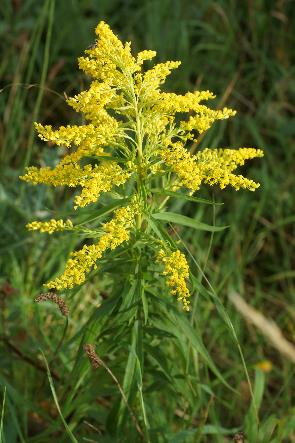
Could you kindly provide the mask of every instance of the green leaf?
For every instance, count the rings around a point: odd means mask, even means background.
[[[182,193],[170,191],[168,191],[160,189],[152,189],[151,192],[156,193],[161,195],[165,195],[176,198],[188,201],[205,204],[217,206],[220,206],[224,204],[221,202],[214,202],[206,199],[190,196]]]
[[[1,386],[5,386],[6,396],[7,412],[10,419],[8,422],[6,420],[6,436],[9,440],[10,436],[10,428],[17,432],[18,440],[21,443],[26,443],[25,439],[22,433],[21,424],[18,416],[18,412],[23,404],[23,395],[11,385],[10,385],[8,381],[5,377],[0,374],[0,382]],[[33,408],[34,406],[33,402],[28,398],[26,406],[29,408]],[[0,440],[1,443],[3,442]]]
[[[152,217],[146,217],[146,219],[150,227],[154,232],[160,240],[164,241],[171,245],[176,247],[175,242],[168,233],[166,229],[160,224],[162,223],[157,223],[155,219],[152,219]]]
[[[135,372],[137,383],[141,408],[143,420],[145,428],[146,438],[147,436],[147,441],[149,440],[148,438],[149,424],[146,412],[145,401],[144,403],[143,393],[142,388],[143,390],[142,375],[142,370],[140,360],[137,355],[136,358],[136,372]]]
[[[174,323],[176,331],[178,329],[189,341],[194,349],[201,355],[203,359],[212,371],[222,383],[226,386],[231,390],[234,391],[232,387],[228,384],[219,371],[215,365],[208,352],[200,336],[191,325],[189,321],[181,314],[177,312],[173,312],[175,314],[170,316],[170,320]]]
[[[89,362],[85,356],[85,352],[83,346],[86,343],[90,343],[95,342],[96,337],[104,326],[104,320],[108,317],[119,302],[119,300],[115,298],[111,298],[105,301],[92,315],[88,321],[84,324],[74,337],[69,340],[68,345],[74,344],[80,338],[80,344],[72,370],[69,377],[69,381],[67,386],[71,386],[71,390],[64,404],[64,411],[66,415],[71,413],[73,406],[73,399],[77,393],[79,387],[82,383],[89,369]]]
[[[148,345],[149,344],[145,344],[145,350],[147,354],[149,360],[154,361],[160,369],[164,374],[171,384],[171,387],[175,389],[173,382],[173,379],[171,375],[171,371],[169,367],[168,360],[165,354],[161,351],[161,347]],[[165,331],[163,331],[164,333],[165,335]]]
[[[233,434],[239,430],[239,428],[234,428],[230,429],[224,428],[220,426],[212,425],[208,424],[210,425],[205,425],[202,430],[202,435],[228,435]],[[184,443],[186,442],[188,437],[193,437],[198,431],[198,429],[189,429],[181,431],[180,431],[176,433],[168,435],[169,441],[171,443]]]
[[[141,291],[141,297],[143,306],[144,318],[144,322],[145,326],[147,324],[148,316],[148,301],[146,297],[145,292],[143,285],[143,281],[141,281],[141,288],[140,293]]]
[[[129,402],[131,394],[132,388],[134,387],[136,371],[137,361],[136,351],[136,347],[138,339],[138,323],[137,320],[134,324],[132,332],[131,343],[130,349],[122,385],[123,390],[125,394],[127,401]],[[121,401],[118,413],[118,424],[121,428],[126,417],[126,405],[122,398]]]
[[[221,231],[229,227],[227,226],[223,227],[213,226],[203,223],[186,216],[180,214],[169,212],[159,212],[161,213],[156,213],[152,214],[152,216],[155,220],[159,220],[171,223],[174,223],[193,228],[199,230],[214,232]]]
[[[209,424],[204,426],[202,430],[202,434],[211,435],[228,435],[236,433],[241,429],[239,428],[233,428],[229,429],[216,425]]]
[[[173,434],[169,434],[168,437],[170,443],[185,443],[186,440],[187,442],[187,438],[195,435],[197,431],[197,429],[190,429],[192,430],[188,430],[180,431],[178,432]]]
[[[81,222],[77,224],[74,225],[77,226],[81,226],[87,223],[89,223],[95,221],[100,218],[110,213],[118,207],[125,205],[123,204],[129,200],[127,199],[120,199],[109,205],[103,207],[97,210],[95,208],[95,217],[93,217],[93,210],[91,211],[90,209],[91,216],[85,219]]]
[[[245,418],[245,428],[247,433],[247,437],[252,441],[258,441],[258,412],[261,405],[262,400],[265,386],[265,374],[261,370],[257,369],[255,371],[255,379],[253,395],[251,403],[249,409]]]
[[[279,420],[273,415],[269,417],[268,417],[264,423],[260,426],[259,433],[259,443],[268,443],[273,435],[275,429],[279,422]]]
[[[251,394],[252,398],[255,396],[252,393],[252,387],[249,376],[248,371],[242,350],[242,349],[233,324],[230,317],[221,300],[217,295],[214,289],[211,285],[207,279],[207,283],[209,284],[210,290],[208,290],[199,282],[197,278],[196,279],[192,273],[191,278],[202,295],[203,294],[205,297],[209,297],[215,305],[218,312],[230,331],[236,345],[239,351],[244,370],[247,379]],[[199,266],[197,262],[187,248],[188,252],[196,266],[206,280],[206,276],[205,275]],[[255,410],[255,404],[254,407]]]
[[[292,435],[295,431],[295,409],[293,406],[288,417],[287,416],[284,420],[280,420],[279,426],[280,428],[279,437],[282,437],[276,443],[282,442],[285,437],[286,439]]]

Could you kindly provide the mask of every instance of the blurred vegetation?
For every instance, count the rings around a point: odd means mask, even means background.
[[[234,434],[243,429],[250,443],[257,443],[252,438],[253,405],[241,357],[226,320],[228,314],[235,329],[253,385],[259,411],[261,442],[295,442],[295,412],[294,365],[274,349],[256,329],[247,323],[228,301],[230,290],[236,290],[254,307],[275,321],[290,342],[295,341],[294,271],[295,217],[294,179],[295,163],[294,125],[295,93],[295,10],[293,1],[283,0],[212,1],[164,0],[68,0],[1,0],[0,35],[1,55],[0,70],[1,84],[0,105],[3,118],[0,125],[1,155],[0,211],[1,223],[0,248],[1,357],[0,380],[2,404],[0,416],[0,441],[8,443],[58,441],[137,442],[130,420],[130,432],[118,437],[112,435],[112,398],[121,396],[105,368],[90,372],[87,360],[75,361],[81,339],[90,316],[99,322],[101,310],[96,309],[107,291],[108,281],[97,287],[96,279],[68,298],[71,316],[67,324],[54,305],[37,305],[32,302],[47,279],[62,266],[69,251],[79,243],[77,238],[65,243],[62,236],[37,236],[26,232],[25,224],[35,218],[69,212],[69,191],[28,186],[17,179],[27,164],[53,163],[58,153],[37,140],[31,122],[59,124],[77,121],[77,116],[65,103],[63,94],[72,95],[86,87],[88,80],[78,71],[76,59],[94,40],[94,26],[103,18],[125,40],[132,40],[135,52],[146,48],[157,50],[159,60],[182,60],[182,66],[171,76],[169,88],[178,92],[196,89],[209,89],[216,93],[215,107],[226,105],[240,111],[234,119],[216,124],[201,141],[201,147],[262,147],[266,158],[252,162],[248,169],[248,176],[261,182],[261,186],[256,193],[212,190],[200,192],[200,196],[213,198],[225,204],[215,208],[187,203],[173,209],[204,221],[231,226],[228,230],[211,236],[202,232],[179,232],[227,310],[202,293],[198,294],[198,309],[192,321],[212,358],[232,390],[221,383],[204,363],[200,362],[200,378],[193,387],[183,380],[178,403],[169,403],[170,392],[165,377],[183,363],[172,356],[169,367],[155,369],[154,380],[162,395],[161,408],[146,391],[147,410],[151,423],[151,442],[217,442],[232,441]],[[118,380],[122,380],[127,359],[126,352],[117,360],[109,363]],[[51,391],[54,385],[68,429],[66,433]],[[41,349],[46,356],[53,378],[50,386]],[[258,369],[256,365],[266,360],[270,362],[269,372]],[[78,364],[87,367],[79,378],[74,375]],[[158,341],[167,343],[168,332]],[[107,359],[107,349],[101,349],[102,355]]]

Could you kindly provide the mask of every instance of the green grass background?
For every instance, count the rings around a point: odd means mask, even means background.
[[[257,192],[202,190],[199,195],[224,202],[213,214],[211,207],[174,204],[174,210],[219,225],[230,225],[230,229],[214,235],[184,232],[183,237],[217,292],[235,328],[255,391],[261,424],[266,430],[263,442],[295,442],[294,365],[273,348],[261,334],[238,314],[228,301],[229,290],[238,291],[247,302],[275,321],[289,341],[295,341],[294,277],[295,211],[294,185],[295,167],[295,80],[295,3],[287,0],[247,0],[243,1],[133,0],[2,0],[0,7],[1,82],[0,99],[1,114],[0,135],[1,150],[0,217],[0,270],[1,335],[0,346],[0,393],[2,400],[0,427],[0,442],[72,442],[71,431],[79,441],[115,442],[136,440],[124,435],[118,440],[100,429],[110,407],[110,397],[117,389],[110,390],[108,374],[101,370],[99,381],[91,372],[74,382],[73,392],[65,390],[59,397],[60,384],[68,385],[78,343],[75,337],[96,306],[96,289],[92,282],[70,300],[72,316],[69,322],[66,340],[59,352],[55,353],[65,328],[64,321],[53,306],[36,306],[32,301],[53,271],[62,266],[68,253],[77,243],[77,237],[66,242],[57,237],[32,235],[25,230],[25,224],[32,219],[69,210],[68,191],[29,186],[17,180],[27,164],[54,163],[57,153],[38,140],[33,132],[32,121],[59,125],[80,120],[65,104],[64,93],[71,96],[87,86],[88,81],[77,68],[76,58],[94,41],[94,26],[104,18],[122,39],[132,41],[134,50],[155,49],[159,60],[180,59],[183,65],[170,77],[168,88],[178,92],[196,89],[209,89],[216,93],[215,106],[228,106],[239,110],[235,118],[215,125],[202,140],[202,147],[259,147],[264,149],[266,157],[254,161],[244,169],[248,176],[262,183]],[[249,429],[253,416],[248,385],[239,353],[225,320],[213,302],[200,295],[196,325],[212,358],[234,391],[230,390],[211,376],[198,380],[194,398],[184,384],[183,393],[195,410],[187,417],[184,403],[167,417],[161,408],[154,410],[160,431],[152,438],[151,442],[230,442],[237,429]],[[64,412],[70,431],[66,434],[54,403],[40,349],[44,351],[55,377],[54,382],[62,411],[68,408],[67,394],[74,405],[70,413]],[[255,364],[266,359],[273,363],[270,373],[255,370]],[[120,364],[112,368],[120,380]],[[275,426],[274,441],[266,434]]]

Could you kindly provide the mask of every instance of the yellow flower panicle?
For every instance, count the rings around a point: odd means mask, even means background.
[[[85,118],[95,125],[104,128],[109,128],[109,137],[111,140],[111,129],[115,134],[118,129],[118,121],[108,113],[107,109],[115,107],[118,103],[118,98],[116,92],[107,84],[94,81],[88,90],[82,92],[71,98],[67,99],[67,102],[75,111],[83,113]]]
[[[87,57],[79,57],[79,68],[92,77],[108,84],[122,88],[128,84],[126,72],[134,73],[139,69],[135,59],[131,53],[131,47],[130,43],[123,44],[114,34],[108,25],[104,22],[100,22],[95,30],[98,37],[99,37],[94,48],[85,51]]]
[[[245,161],[258,157],[263,157],[263,151],[259,149],[249,148],[240,148],[236,150],[230,149],[206,149],[196,154],[196,160],[202,171],[204,183],[211,185],[218,184],[222,190],[227,186],[230,185],[237,190],[241,188],[247,189],[253,191],[259,187],[260,185],[252,180],[246,178],[241,175],[236,175],[232,173],[238,168],[236,167],[244,165]]]
[[[118,122],[114,119],[110,119],[112,120],[107,124],[106,120],[103,124],[97,125],[92,124],[77,126],[73,125],[63,126],[56,130],[52,129],[52,125],[43,125],[39,123],[34,124],[40,138],[45,141],[49,141],[59,146],[64,146],[69,147],[73,145],[80,146],[84,141],[91,140],[92,144],[102,145],[112,141],[117,131]]]
[[[140,93],[140,98],[145,109],[149,116],[148,122],[151,127],[156,126],[159,119],[166,117],[166,122],[163,128],[159,132],[165,132],[165,127],[168,123],[175,126],[175,113],[189,113],[189,117],[180,122],[176,131],[173,135],[180,134],[184,140],[194,139],[196,130],[200,134],[209,129],[215,121],[228,118],[235,115],[236,111],[228,108],[224,108],[220,110],[214,110],[200,103],[205,100],[213,99],[215,96],[211,91],[201,91],[189,92],[183,95],[172,93],[162,92],[159,88],[171,71],[179,66],[180,62],[169,62],[159,64],[150,70],[143,76],[136,76],[139,81],[140,85],[139,89]]]
[[[149,160],[154,161],[159,154],[169,168],[165,172],[172,170],[178,175],[181,184],[193,192],[199,189],[202,182],[210,184],[218,183],[222,189],[228,185],[238,188],[256,189],[257,184],[239,175],[234,175],[232,165],[242,165],[237,161],[228,163],[223,160],[229,157],[228,150],[215,152],[207,150],[192,157],[184,145],[186,141],[195,137],[194,132],[203,133],[217,120],[227,118],[236,114],[232,109],[212,110],[200,102],[216,97],[209,91],[196,91],[180,95],[161,91],[160,87],[170,73],[180,65],[180,61],[171,61],[157,64],[144,73],[142,67],[144,61],[152,59],[157,54],[153,51],[141,51],[135,59],[131,53],[130,43],[123,44],[106,23],[100,22],[96,29],[98,40],[93,48],[85,51],[86,56],[79,59],[80,67],[94,78],[89,89],[66,100],[76,111],[83,113],[89,124],[80,126],[70,125],[54,129],[49,125],[35,124],[40,138],[60,146],[69,147],[76,146],[77,150],[64,158],[56,168],[28,168],[26,174],[21,178],[34,184],[41,183],[56,186],[82,187],[82,194],[75,198],[75,207],[95,202],[101,193],[110,191],[113,185],[123,185],[134,170],[128,169],[128,161],[123,169],[116,164],[89,166],[79,166],[79,160],[88,156],[101,156],[104,152],[104,146],[110,144],[126,151],[130,150],[130,142],[123,140],[126,135],[123,119],[115,119],[116,113],[126,117],[132,130],[138,131],[138,122],[135,124],[135,113],[139,111],[142,115],[141,128],[141,139],[145,139],[146,158],[142,155],[142,163],[148,164]],[[188,117],[176,125],[175,117],[176,113],[187,113]],[[171,142],[176,135],[183,140],[183,144]],[[233,155],[236,159],[242,155],[240,151],[233,151]],[[132,96],[136,99],[135,105],[130,102]],[[109,110],[115,110],[115,114],[110,115]],[[134,106],[139,106],[136,112]],[[261,151],[257,151],[258,157]]]
[[[27,224],[26,226],[28,230],[36,230],[41,232],[42,233],[47,233],[51,234],[58,231],[71,230],[73,229],[73,225],[72,221],[68,219],[68,220],[65,221],[61,219],[55,220],[57,219],[51,219],[51,220],[44,222],[34,221]]]
[[[96,262],[102,257],[104,252],[108,249],[112,250],[116,248],[124,242],[129,240],[130,236],[130,232],[136,211],[136,207],[131,205],[132,206],[123,207],[116,210],[114,218],[102,226],[104,233],[96,244],[86,245],[79,251],[72,252],[70,257],[66,264],[64,272],[62,275],[54,280],[48,282],[45,286],[49,288],[54,288],[58,290],[72,288],[77,285],[84,283],[87,274],[93,269],[97,268]]]
[[[131,173],[123,170],[117,163],[110,161],[93,166],[89,164],[82,168],[77,163],[59,164],[56,168],[52,169],[48,167],[42,168],[31,167],[27,168],[26,175],[21,178],[24,180],[36,184],[42,183],[47,185],[60,186],[66,185],[70,187],[82,186],[82,193],[74,198],[75,205],[74,208],[83,207],[93,202],[97,201],[101,193],[110,191],[115,185],[118,186],[126,182]]]
[[[194,192],[199,189],[203,182],[210,185],[218,184],[222,189],[229,185],[238,190],[242,188],[252,191],[259,187],[259,184],[240,175],[235,175],[233,172],[247,160],[263,156],[263,151],[259,149],[249,148],[241,148],[236,150],[230,149],[205,149],[195,155],[191,155],[183,146],[181,143],[174,143],[160,151],[160,155],[164,161],[178,177],[180,185],[174,187],[184,186]]]
[[[226,119],[236,114],[236,111],[228,108],[224,108],[221,110],[213,110],[203,105],[199,105],[193,110],[197,113],[193,116],[190,116],[188,120],[181,122],[181,128],[190,135],[190,138],[193,138],[191,134],[192,131],[197,131],[201,134],[209,129],[215,121],[220,120]]]
[[[158,89],[160,85],[164,83],[168,75],[170,75],[171,71],[178,68],[182,63],[179,61],[166,61],[168,62],[156,64],[153,68],[149,70],[143,75],[142,88],[146,92]]]
[[[154,102],[154,107],[172,116],[176,113],[183,113],[193,111],[200,111],[200,107],[199,103],[202,101],[211,99],[215,98],[215,94],[207,90],[205,91],[201,91],[189,92],[184,95],[176,94],[175,93],[161,92],[154,93],[151,97]],[[213,111],[208,108],[203,106],[204,111],[208,110]]]
[[[42,168],[32,167],[27,167],[25,175],[20,178],[25,181],[30,182],[35,185],[44,183],[43,184],[55,186],[65,186],[73,187],[78,186],[80,180],[91,173],[92,167],[88,165],[82,168],[76,163],[63,164],[61,163],[55,168],[46,167]]]
[[[183,253],[178,250],[174,252],[167,254],[162,248],[158,253],[157,260],[164,265],[164,271],[161,273],[166,277],[166,281],[172,295],[176,295],[178,300],[183,302],[183,310],[189,311],[189,307],[190,301],[189,302],[190,293],[185,281],[189,278],[189,267],[185,257]]]

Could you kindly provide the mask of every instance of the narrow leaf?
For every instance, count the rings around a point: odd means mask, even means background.
[[[221,231],[229,227],[227,226],[223,227],[213,226],[203,223],[199,221],[183,215],[175,213],[169,212],[163,212],[159,213],[156,213],[152,214],[152,217],[157,220],[161,220],[167,222],[174,223],[193,228],[199,230],[213,232]]]
[[[161,195],[165,195],[176,198],[180,199],[194,202],[199,203],[217,206],[220,206],[224,204],[222,203],[214,202],[206,199],[190,196],[182,193],[170,191],[159,189],[153,189],[151,190],[153,193],[157,193]]]

